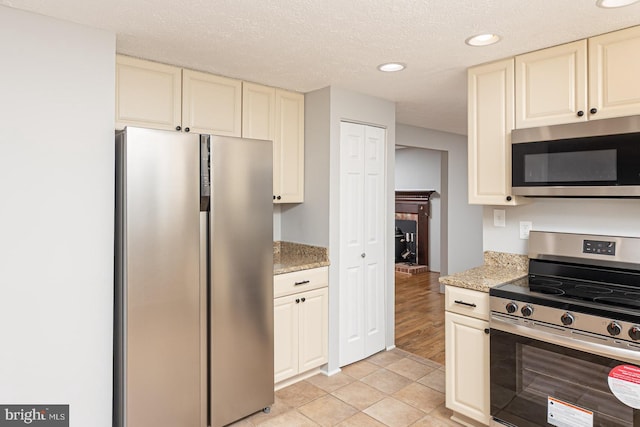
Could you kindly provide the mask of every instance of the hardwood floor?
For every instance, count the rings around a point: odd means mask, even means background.
[[[395,343],[398,348],[441,364],[445,364],[444,299],[444,294],[440,294],[438,281],[439,273],[427,272],[422,274],[411,275],[399,273],[395,273]]]

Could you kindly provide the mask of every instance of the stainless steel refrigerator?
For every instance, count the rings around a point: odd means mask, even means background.
[[[225,425],[270,406],[273,402],[273,251],[272,210],[272,142],[266,141],[173,132],[128,127],[116,133],[116,248],[114,402],[114,425],[121,427],[216,427]]]

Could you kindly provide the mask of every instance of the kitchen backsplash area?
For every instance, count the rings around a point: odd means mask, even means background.
[[[638,221],[640,217],[640,201],[636,199],[570,199],[536,198],[528,205],[511,207],[507,206],[485,206],[483,210],[483,250],[519,254],[528,254],[528,240],[520,238],[520,221],[532,222],[532,230],[564,232],[587,234],[640,237],[640,225]],[[505,227],[498,227],[494,225],[494,209],[504,209],[506,218]]]

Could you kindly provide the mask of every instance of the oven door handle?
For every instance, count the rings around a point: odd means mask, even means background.
[[[523,326],[518,319],[513,319],[497,314],[492,313],[490,320],[490,327],[497,330],[565,347],[610,358],[635,364],[639,364],[640,356],[640,351],[622,348],[586,340],[593,339],[607,340],[608,339],[595,336],[591,337],[585,333],[580,333],[580,337],[577,337],[578,331],[536,323],[534,327],[527,326]],[[544,328],[553,332],[537,329],[539,328]]]

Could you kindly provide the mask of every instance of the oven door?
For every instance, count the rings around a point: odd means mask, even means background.
[[[576,338],[571,330],[527,322],[535,327],[523,326],[522,320],[512,320],[503,315],[492,314],[490,342],[490,382],[491,414],[496,423],[510,426],[527,427],[547,426],[568,427],[618,427],[640,427],[640,367],[640,351],[618,348],[610,349],[590,338],[584,341]]]

